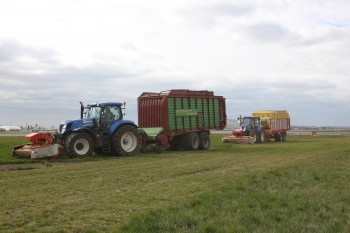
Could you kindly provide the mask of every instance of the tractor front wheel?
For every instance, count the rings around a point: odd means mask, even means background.
[[[134,155],[138,153],[140,149],[141,145],[141,141],[140,136],[138,130],[134,127],[130,125],[124,125],[126,126],[121,126],[115,133],[112,138],[112,153],[118,155],[122,156],[125,155]]]
[[[265,139],[264,129],[262,129],[261,132],[256,133],[258,134],[257,143],[264,143]]]
[[[80,132],[76,132],[78,133],[73,133],[68,136],[65,142],[65,150],[68,156],[73,157],[83,157],[90,156],[93,152],[94,147],[94,143],[92,138],[89,134]]]

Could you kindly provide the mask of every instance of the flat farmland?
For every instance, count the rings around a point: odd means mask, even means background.
[[[26,167],[30,160],[11,158],[11,147],[23,142],[20,137],[0,137],[0,166],[10,166],[15,163],[14,169],[0,171],[0,232],[350,232],[350,136],[296,136],[288,138],[288,142],[280,143],[274,142],[262,144],[221,144],[221,135],[211,135],[211,151],[170,151],[160,154],[148,153],[130,157],[95,156],[85,159],[68,159],[36,161],[40,168]]]

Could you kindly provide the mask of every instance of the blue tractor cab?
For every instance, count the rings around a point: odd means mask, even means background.
[[[250,136],[251,131],[255,129],[255,128],[259,126],[260,118],[258,117],[254,117],[248,116],[250,117],[244,117],[241,121],[241,130],[243,130],[244,134],[244,136]]]

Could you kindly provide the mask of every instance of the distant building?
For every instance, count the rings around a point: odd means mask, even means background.
[[[0,126],[0,131],[19,131],[22,129],[18,126]]]

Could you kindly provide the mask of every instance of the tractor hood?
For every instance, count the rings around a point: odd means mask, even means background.
[[[69,131],[80,128],[93,128],[95,124],[94,120],[92,119],[79,119],[77,120],[69,120],[65,121],[60,124],[59,133],[62,134],[68,131]]]

